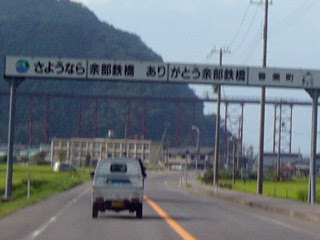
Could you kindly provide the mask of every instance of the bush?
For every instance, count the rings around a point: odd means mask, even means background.
[[[211,170],[207,170],[203,175],[203,176],[202,180],[207,184],[209,184],[213,182],[213,171]]]
[[[7,163],[7,155],[2,156],[0,158],[0,162],[3,163]]]
[[[265,175],[264,180],[271,181],[277,181],[277,176],[276,171],[268,171]]]
[[[30,163],[33,164],[38,165],[40,163],[45,162],[45,154],[44,152],[40,152],[36,154],[30,158]]]
[[[298,190],[296,194],[297,199],[303,201],[307,201],[308,199],[308,191],[306,190]]]
[[[232,179],[233,175],[233,172],[232,171],[220,170],[219,173],[219,178],[228,179]]]
[[[251,172],[250,174],[249,172],[248,179],[252,180],[256,180],[257,178],[257,173],[255,172]]]
[[[232,183],[219,183],[219,187],[227,189],[232,189]]]

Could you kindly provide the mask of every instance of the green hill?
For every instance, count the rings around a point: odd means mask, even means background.
[[[82,58],[102,58],[128,60],[157,61],[162,61],[162,58],[145,45],[138,35],[119,30],[107,23],[101,21],[89,10],[83,5],[66,0],[0,0],[0,74],[3,75],[4,56],[13,55]],[[176,97],[196,97],[192,90],[186,86],[180,85],[151,84],[141,83],[77,82],[56,80],[27,80],[19,87],[18,92],[72,93],[72,94],[103,95],[109,94],[116,95]],[[59,99],[51,99],[49,136],[67,137],[76,136],[79,100],[57,98]],[[148,127],[147,138],[158,140],[160,139],[166,123],[168,124],[168,139],[173,143],[175,139],[176,113],[176,103],[154,102],[148,104],[148,112],[147,119]],[[124,124],[126,117],[126,102],[100,101],[98,112],[98,137],[105,137],[109,128],[113,129],[118,137],[124,137]],[[24,143],[28,142],[29,107],[31,100],[27,97],[19,97],[17,103],[17,129],[16,133],[17,141]],[[196,124],[200,127],[202,134],[202,144],[213,145],[215,120],[214,116],[207,117],[203,115],[203,104],[198,104],[196,110]],[[190,144],[193,105],[189,104],[181,104],[179,115],[181,144]],[[34,98],[35,107],[33,119],[34,123],[32,143],[36,144],[43,141],[43,134],[45,99],[41,98]],[[95,103],[91,101],[87,102],[82,102],[83,107],[82,124],[82,137],[93,137],[93,107]],[[142,132],[141,122],[143,107],[138,103],[133,103],[131,113],[131,137]],[[7,132],[7,125],[8,97],[3,95],[0,101],[0,138],[1,142],[6,142]],[[8,84],[4,81],[0,81],[1,90],[8,90]]]

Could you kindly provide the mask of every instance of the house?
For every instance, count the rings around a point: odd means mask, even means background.
[[[182,165],[186,163],[187,160],[188,165],[196,166],[195,165],[196,161],[197,151],[196,147],[178,147],[176,148],[168,148],[166,153],[165,151],[165,157],[166,161],[165,161],[170,169],[180,169]],[[213,166],[214,156],[214,148],[210,147],[201,147],[200,150],[200,158],[198,163],[198,167],[200,168],[204,168],[204,166],[211,167]]]
[[[293,164],[298,163],[304,160],[302,155],[298,153],[290,153],[292,154],[286,153],[281,153],[280,156],[280,164],[286,164],[290,163]],[[278,153],[264,153],[264,168],[269,169],[271,168],[275,168],[277,166],[278,158]]]

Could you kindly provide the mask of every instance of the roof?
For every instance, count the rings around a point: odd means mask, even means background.
[[[197,151],[196,147],[192,146],[193,147],[185,147],[169,148],[168,151],[169,154],[184,155],[188,151],[192,154],[196,154],[197,152]],[[200,147],[200,154],[208,155],[209,154],[213,154],[214,152],[214,148],[212,147]]]
[[[136,158],[131,158],[122,157],[118,158],[107,158],[103,159],[100,161],[98,161],[102,163],[105,162],[123,162],[121,161],[126,162],[130,162],[134,161],[136,162],[140,161]]]
[[[281,157],[286,157],[297,158],[301,157],[301,154],[297,153],[290,153],[292,154],[288,153],[281,153]],[[264,155],[266,157],[277,157],[278,155],[278,153],[274,153],[270,152],[272,153],[265,152]]]

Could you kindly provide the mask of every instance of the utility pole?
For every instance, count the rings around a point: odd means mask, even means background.
[[[215,85],[213,86],[217,94],[217,107],[216,122],[216,126],[215,145],[214,171],[213,180],[213,185],[214,187],[218,187],[218,182],[219,164],[219,160],[220,146],[219,148],[220,140],[220,116],[221,96],[221,85]],[[223,53],[231,53],[229,49],[227,48],[220,48],[219,53],[219,65],[222,66],[222,61]],[[211,55],[217,52],[215,48],[211,51],[210,55]]]
[[[266,88],[263,86],[261,89],[261,96],[260,117],[260,128],[259,149],[259,156],[257,182],[258,182],[257,187],[257,193],[259,194],[263,194],[263,169],[264,141],[264,137],[265,115],[265,100]],[[267,51],[268,19],[268,14],[269,0],[265,0],[265,12],[264,29],[264,33],[263,54],[263,67],[267,67]],[[259,2],[254,2],[251,0],[251,3],[263,4],[263,0]]]
[[[232,176],[233,180],[233,184],[235,184],[236,178],[236,143],[234,138],[232,137],[233,153],[233,178]]]
[[[312,99],[312,118],[311,139],[311,156],[309,168],[309,184],[308,197],[308,201],[311,205],[312,204],[316,203],[316,163],[317,141],[317,133],[318,111],[318,102],[320,95],[320,91],[317,89],[311,89],[309,90],[305,90],[308,92]]]
[[[282,128],[282,100],[281,100],[279,108],[279,129],[278,144],[278,148],[277,165],[277,181],[280,181],[280,166],[281,150],[281,144]]]
[[[167,129],[168,127],[166,123],[165,125],[165,129],[162,136],[160,144],[157,151],[156,158],[156,168],[158,172],[159,168],[159,154],[162,147],[163,149],[163,143],[165,139],[167,133]]]
[[[197,174],[198,168],[198,163],[200,160],[200,131],[198,127],[194,125],[192,125],[192,130],[196,130],[197,132],[197,136],[196,151],[196,163],[195,166],[196,164],[195,168]]]

